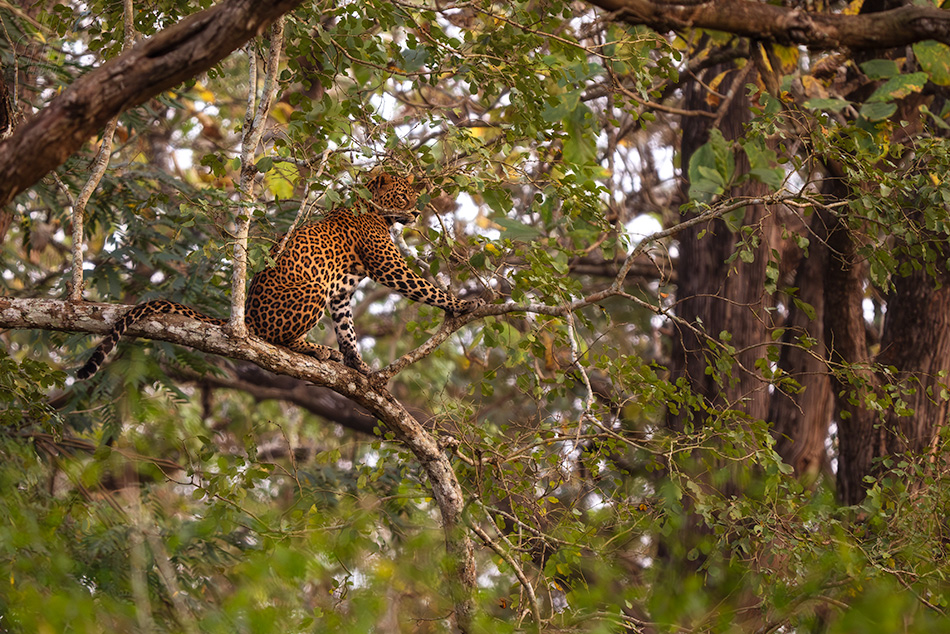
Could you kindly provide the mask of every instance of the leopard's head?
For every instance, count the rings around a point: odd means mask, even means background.
[[[406,223],[414,221],[419,215],[416,205],[418,193],[413,184],[413,175],[404,176],[394,175],[377,169],[370,173],[370,178],[367,184],[367,188],[372,195],[371,206],[375,212],[392,222],[399,222]]]

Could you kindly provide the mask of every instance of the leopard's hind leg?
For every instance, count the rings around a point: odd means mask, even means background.
[[[269,342],[312,357],[318,360],[344,361],[344,356],[340,351],[305,340],[307,333],[315,327],[324,312],[328,292],[325,285],[315,282],[307,284],[288,284],[280,281],[280,274],[274,269],[265,269],[256,275],[249,291],[246,307],[246,320],[251,331],[257,336]]]

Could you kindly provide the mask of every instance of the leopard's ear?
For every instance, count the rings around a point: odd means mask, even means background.
[[[374,194],[382,187],[386,185],[386,176],[387,176],[381,167],[377,167],[372,169],[367,176],[366,187],[370,192]]]

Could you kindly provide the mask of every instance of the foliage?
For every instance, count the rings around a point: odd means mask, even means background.
[[[830,213],[849,227],[868,270],[869,329],[878,326],[896,280],[920,270],[939,286],[947,264],[947,113],[933,100],[918,105],[920,129],[901,134],[908,101],[948,82],[948,50],[932,41],[914,46],[915,59],[869,59],[857,66],[868,89],[856,96],[809,72],[820,62],[774,46],[769,63],[790,67],[774,91],[752,82],[734,87],[752,105],[741,139],[714,130],[686,163],[679,154],[678,132],[702,116],[669,108],[703,63],[739,45],[714,33],[686,38],[618,24],[576,2],[412,3],[364,1],[306,5],[287,18],[279,97],[257,156],[250,264],[258,270],[301,208],[306,220],[361,193],[364,170],[382,163],[426,180],[422,220],[398,235],[415,268],[457,294],[519,304],[520,309],[475,321],[390,383],[451,449],[466,496],[465,523],[478,540],[478,628],[501,632],[531,629],[531,586],[545,628],[582,631],[938,631],[948,625],[947,513],[950,503],[941,432],[928,455],[894,454],[880,460],[861,505],[839,506],[829,476],[836,437],[828,437],[827,471],[813,482],[797,478],[779,454],[769,423],[671,373],[671,340],[686,331],[699,333],[705,372],[726,392],[744,374],[753,374],[761,394],[796,394],[802,387],[782,366],[784,349],[814,350],[819,342],[781,320],[793,309],[817,317],[788,278],[789,259],[804,260],[822,239],[803,229],[815,214]],[[32,331],[0,333],[0,456],[0,629],[7,631],[363,632],[450,631],[452,603],[443,590],[451,568],[429,486],[412,457],[379,428],[373,438],[355,429],[349,404],[317,408],[294,388],[231,363],[154,342],[123,342],[118,357],[92,382],[78,385],[63,374],[89,350],[90,338]],[[236,215],[248,71],[247,55],[235,54],[201,77],[122,115],[111,165],[87,208],[86,299],[126,303],[167,296],[220,317],[228,311],[231,227]],[[675,233],[651,240],[642,265],[616,277],[646,227],[667,229],[698,212],[724,221],[699,230],[735,237],[721,261],[733,269],[760,261],[769,233],[735,192],[753,182],[776,207],[783,248],[767,249],[762,295],[770,297],[766,343],[751,365],[729,328],[715,333],[680,318],[669,264],[679,256]],[[116,2],[59,3],[32,16],[0,7],[8,38],[0,42],[3,67],[17,66],[28,105],[42,108],[64,85],[121,50],[122,10]],[[96,142],[19,198],[0,262],[5,296],[63,296],[69,277],[69,208],[84,183]],[[379,368],[427,340],[442,315],[367,284],[357,293],[356,327],[366,362]],[[832,367],[848,397],[881,414],[914,414],[908,402],[917,388],[942,403],[950,396],[945,374],[909,377],[883,364],[841,362]],[[207,5],[163,0],[135,7],[135,29],[146,36]],[[815,184],[826,164],[838,165],[850,195],[837,201]],[[893,379],[881,385],[866,378],[868,368]],[[333,345],[325,323],[313,337]]]

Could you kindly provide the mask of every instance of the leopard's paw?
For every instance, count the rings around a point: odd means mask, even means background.
[[[448,315],[453,317],[455,316],[467,314],[486,304],[485,300],[481,298],[474,298],[476,299],[462,300],[457,300],[457,303],[453,310],[446,311]]]
[[[368,376],[372,373],[372,369],[357,355],[347,356],[349,355],[344,355],[342,360],[345,365],[363,374]]]

